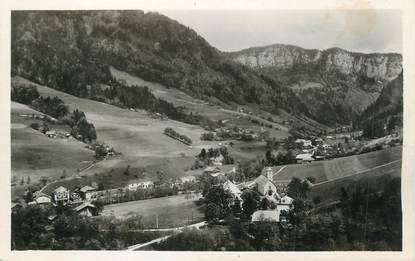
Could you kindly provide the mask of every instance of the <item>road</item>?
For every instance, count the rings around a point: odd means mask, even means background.
[[[208,223],[206,221],[202,221],[202,222],[197,223],[186,226],[177,227],[173,228],[157,229],[134,230],[134,232],[170,232],[168,231],[180,233],[181,232],[185,229],[200,229],[200,227],[204,226]],[[148,242],[134,245],[127,248],[126,250],[128,251],[132,251],[137,250],[146,246],[151,245],[155,243],[159,243],[171,237],[173,235],[168,235],[158,238],[154,239]]]

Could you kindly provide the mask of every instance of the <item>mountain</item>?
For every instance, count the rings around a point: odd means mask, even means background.
[[[375,137],[381,137],[394,131],[399,130],[399,128],[403,126],[403,91],[402,87],[403,83],[403,76],[401,72],[398,77],[387,84],[380,94],[379,98],[364,111],[363,111],[356,123],[364,132],[364,136]]]
[[[226,104],[257,104],[263,109],[273,113],[283,110],[289,113],[312,117],[303,103],[292,90],[280,85],[272,79],[263,74],[236,62],[213,47],[193,30],[165,16],[153,12],[131,11],[12,11],[12,74],[24,77],[32,81],[81,97],[91,98],[91,89],[96,89],[103,85],[115,88],[109,68],[112,67],[139,77],[145,80],[162,84],[170,88],[177,88],[194,97],[206,100],[218,100]]]
[[[233,60],[256,70],[272,78],[281,85],[292,89],[307,107],[311,115],[321,115],[320,121],[327,124],[340,123],[350,123],[371,104],[377,99],[386,85],[393,80],[397,78],[402,71],[402,58],[401,54],[391,53],[384,54],[378,53],[367,54],[351,52],[338,48],[333,48],[325,50],[305,49],[290,45],[276,44],[263,47],[255,47],[228,54]],[[402,89],[401,85],[396,87]]]
[[[224,53],[213,47],[195,31],[165,16],[152,12],[145,12],[137,10],[117,11],[12,11],[11,51],[12,65],[10,73],[79,97],[97,99],[96,93],[105,93],[111,102],[127,107],[131,104],[139,104],[148,95],[147,91],[121,90],[120,84],[114,84],[115,80],[110,71],[111,67],[149,81],[180,90],[193,97],[211,102],[233,107],[252,104],[268,112],[281,115],[287,112],[297,118],[314,120],[326,125],[349,124],[357,118],[363,110],[376,100],[387,83],[396,78],[402,70],[401,62],[402,58],[399,54],[369,54],[353,53],[337,48],[325,50],[310,50],[288,45],[276,45],[252,48],[233,53]],[[166,108],[172,107],[167,103]]]

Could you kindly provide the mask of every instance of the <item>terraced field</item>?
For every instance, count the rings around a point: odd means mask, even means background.
[[[293,177],[297,177],[303,179],[309,176],[316,178],[316,183],[343,177],[381,165],[397,160],[402,158],[402,147],[393,147],[388,149],[352,156],[323,161],[319,161],[310,163],[287,165],[278,175],[274,176],[274,180],[289,180]]]
[[[309,195],[310,198],[318,197],[320,200],[320,204],[331,202],[340,199],[341,195],[341,188],[344,187],[347,191],[352,192],[359,187],[363,187],[368,189],[372,192],[376,192],[382,190],[385,183],[385,179],[393,177],[401,177],[401,168],[402,160],[397,160],[390,163],[373,168],[366,171],[359,172],[358,174],[335,179],[325,182],[316,185],[311,188]]]

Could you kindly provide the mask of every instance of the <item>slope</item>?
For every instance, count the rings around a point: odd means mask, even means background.
[[[38,121],[21,115],[43,114],[31,109],[25,105],[13,102],[11,104],[11,166],[12,174],[19,182],[23,177],[26,181],[29,176],[32,182],[38,181],[43,175],[52,178],[57,178],[62,175],[64,170],[69,174],[75,173],[77,169],[82,169],[90,164],[94,158],[94,153],[90,150],[86,149],[83,144],[76,140],[60,139],[55,139],[49,138],[45,135],[31,128],[30,124]],[[50,127],[55,128],[52,124]]]
[[[176,88],[193,97],[217,103],[224,103],[229,105],[253,103],[270,112],[277,112],[281,108],[291,113],[308,115],[308,111],[300,99],[293,94],[291,90],[261,74],[232,60],[211,46],[194,31],[156,12],[129,11],[12,11],[12,74],[21,76],[38,83],[81,97],[94,98],[93,91],[101,84],[111,85],[112,77],[110,71],[110,67],[138,76],[147,81],[159,83],[169,88]]]
[[[194,156],[200,152],[200,146],[206,147],[215,146],[212,142],[202,142],[199,137],[203,131],[200,127],[171,120],[158,120],[151,117],[145,111],[131,111],[103,103],[80,98],[40,85],[32,83],[38,87],[39,93],[43,96],[57,96],[69,106],[70,110],[77,109],[84,111],[87,119],[95,125],[98,140],[106,143],[122,154],[100,162],[82,172],[82,175],[89,176],[105,178],[107,185],[124,185],[129,179],[133,179],[136,174],[146,171],[146,179],[155,176],[157,171],[163,171],[169,176],[179,176],[184,174],[184,169],[194,163]],[[194,146],[187,146],[166,136],[162,133],[166,127],[170,127],[191,138]],[[20,77],[13,77],[12,80],[14,85],[27,85],[29,81]],[[32,137],[28,135],[25,139],[21,135],[12,137],[12,144],[19,144]],[[22,168],[26,171],[31,171],[29,167],[22,165],[21,161],[15,161],[16,168]],[[129,164],[132,173],[130,176],[122,175],[124,171]],[[79,161],[77,152],[65,156]],[[58,166],[65,165],[65,158],[55,161]],[[41,158],[48,159],[52,156],[48,153]],[[56,151],[62,148],[56,145]],[[68,171],[68,175],[73,174]]]

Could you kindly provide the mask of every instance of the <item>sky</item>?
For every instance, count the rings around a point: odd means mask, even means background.
[[[367,53],[380,52],[380,53],[393,52],[402,53],[402,35],[401,12],[397,10],[380,10],[368,9],[366,10],[338,10],[334,11],[322,10],[161,10],[157,11],[193,29],[213,46],[222,51],[236,51],[255,46],[263,46],[278,43],[294,45],[309,49],[325,49],[333,47],[339,47],[351,51]]]

